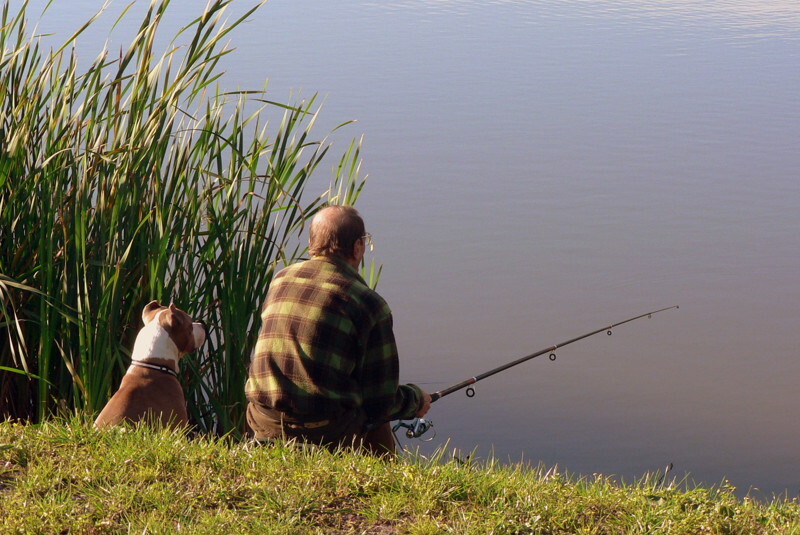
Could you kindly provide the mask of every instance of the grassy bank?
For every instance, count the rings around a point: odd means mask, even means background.
[[[0,533],[315,533],[430,534],[437,533],[644,534],[800,534],[800,505],[795,501],[758,502],[737,498],[728,489],[676,488],[645,478],[633,485],[621,485],[603,477],[576,480],[544,467],[505,466],[498,463],[463,464],[443,455],[431,460],[407,455],[392,463],[362,456],[287,445],[264,447],[243,441],[203,438],[188,439],[180,434],[144,429],[98,432],[78,419],[32,426],[0,422]]]

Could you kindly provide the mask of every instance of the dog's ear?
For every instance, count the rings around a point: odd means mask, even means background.
[[[142,320],[145,325],[149,323],[154,318],[155,314],[161,307],[157,300],[153,300],[144,307],[142,314]]]

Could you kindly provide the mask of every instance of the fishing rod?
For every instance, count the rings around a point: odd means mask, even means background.
[[[556,360],[556,350],[560,348],[600,333],[605,332],[610,336],[614,328],[619,326],[645,317],[650,318],[655,314],[672,309],[676,309],[680,307],[675,305],[646,313],[618,322],[546,348],[475,376],[449,387],[431,394],[431,404],[449,394],[466,388],[466,396],[475,397],[475,389],[471,386],[479,381],[545,354],[549,354],[550,361]],[[407,429],[406,434],[407,438],[418,438],[432,427],[432,421],[416,418],[409,423],[399,422],[394,426],[393,432],[402,427]]]

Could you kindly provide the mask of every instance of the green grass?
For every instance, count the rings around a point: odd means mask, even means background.
[[[79,418],[36,425],[0,423],[0,533],[254,533],[277,534],[337,533],[484,534],[800,534],[800,506],[796,501],[776,500],[770,503],[737,498],[729,488],[686,488],[656,483],[650,476],[625,486],[603,477],[576,480],[551,468],[500,464],[493,461],[463,464],[441,453],[429,459],[408,454],[391,463],[355,454],[287,444],[260,446],[247,441],[201,436],[191,439],[179,433],[143,427],[97,431]]]

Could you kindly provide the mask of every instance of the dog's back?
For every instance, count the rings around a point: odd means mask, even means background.
[[[123,378],[119,389],[108,402],[95,421],[95,425],[99,428],[126,423],[133,423],[141,421],[158,422],[165,426],[188,426],[188,417],[183,390],[177,378],[161,371],[132,366]]]

